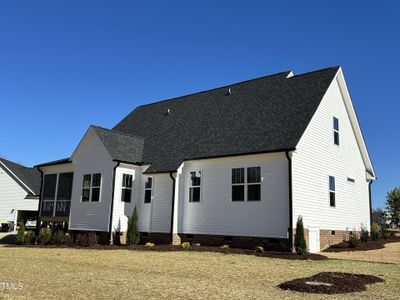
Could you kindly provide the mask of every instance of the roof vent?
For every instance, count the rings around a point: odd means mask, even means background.
[[[232,94],[231,89],[232,88],[228,88],[228,90],[227,95],[231,95]]]
[[[168,108],[165,113],[165,115],[170,115],[171,113],[170,109]]]

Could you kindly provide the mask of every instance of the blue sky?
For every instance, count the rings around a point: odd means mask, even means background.
[[[69,156],[90,124],[111,127],[138,105],[286,70],[293,70],[296,74],[336,65],[343,67],[360,123],[379,179],[373,185],[373,205],[383,207],[387,191],[400,184],[398,172],[400,168],[399,153],[400,146],[399,103],[400,35],[400,5],[394,1],[270,1],[164,1],[141,4],[131,1],[10,1],[0,1],[0,155],[14,161],[30,165]]]

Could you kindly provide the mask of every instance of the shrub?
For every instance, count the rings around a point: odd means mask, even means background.
[[[357,237],[355,233],[356,232],[350,232],[348,242],[349,242],[349,246],[352,248],[356,248],[357,246]]]
[[[96,233],[94,232],[89,232],[87,235],[87,245],[91,246],[99,244],[98,243],[98,237]]]
[[[304,235],[304,230],[303,221],[301,216],[299,216],[296,224],[295,243],[295,250],[298,255],[301,255],[307,252],[307,247]]]
[[[51,244],[60,245],[65,243],[65,235],[63,231],[61,230],[57,230],[52,233],[50,241]]]
[[[128,216],[128,221],[127,240],[127,244],[129,245],[133,244],[137,245],[140,241],[140,235],[138,230],[137,221],[138,220],[136,206],[135,206],[131,216],[129,218]]]
[[[380,225],[376,223],[373,223],[371,227],[371,239],[375,241],[376,240],[380,239],[382,234],[382,229]]]
[[[148,242],[145,244],[146,249],[147,248],[152,248],[156,245],[154,243]]]
[[[227,244],[223,245],[219,248],[222,249],[229,249],[229,245]]]
[[[181,245],[183,249],[187,250],[187,248],[188,250],[191,246],[190,242],[183,242],[185,243],[181,243],[183,244]]]
[[[254,249],[255,252],[258,253],[263,253],[265,251],[263,246],[257,245]]]
[[[25,234],[24,239],[24,243],[28,245],[32,244],[34,241],[36,236],[34,231],[27,231]]]
[[[50,229],[44,228],[42,228],[39,232],[39,241],[42,245],[46,245],[49,244],[51,237],[52,233]]]
[[[24,223],[20,223],[20,224],[17,234],[16,240],[16,244],[22,244],[24,243],[25,233],[25,227]]]
[[[361,227],[360,236],[360,240],[364,242],[367,242],[369,238],[369,232],[365,226],[363,226]]]
[[[72,235],[67,232],[64,236],[65,244],[70,245],[74,245],[74,242],[73,235]]]

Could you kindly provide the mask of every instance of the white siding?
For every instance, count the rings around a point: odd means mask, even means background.
[[[37,211],[38,207],[38,199],[25,199],[27,192],[11,177],[0,167],[0,222],[9,221],[14,222],[16,218],[16,214],[18,210],[24,210]],[[14,209],[14,212],[10,212]]]
[[[110,207],[111,202],[113,169],[116,163],[112,161],[110,156],[104,146],[93,131],[89,131],[85,137],[83,143],[78,148],[73,158],[73,162],[75,166],[70,216],[69,230],[85,230],[108,231]],[[101,173],[102,178],[100,196],[100,202],[81,202],[82,184],[84,174],[90,174],[93,173]]]
[[[179,212],[176,218],[178,223],[174,226],[179,233],[227,235],[267,237],[281,237],[286,238],[289,224],[288,191],[288,163],[284,153],[275,153],[232,157],[189,161],[184,164],[181,175],[178,173],[177,181],[180,185],[177,192]],[[237,167],[253,167],[261,166],[262,185],[261,190],[261,201],[243,202],[231,202],[231,169]],[[189,186],[190,172],[195,170],[202,170],[201,197],[201,203],[189,203]]]
[[[332,83],[299,143],[296,150],[293,154],[293,218],[294,226],[299,215],[303,216],[305,226],[318,227],[322,229],[341,230],[349,230],[358,229],[362,223],[369,227],[369,199],[365,168],[362,158],[339,87],[338,83],[335,79]],[[329,175],[335,177],[336,185],[336,207],[330,207],[329,196],[329,184],[328,179]],[[333,116],[339,118],[340,146],[333,145]],[[347,177],[353,178],[355,183],[348,182]]]

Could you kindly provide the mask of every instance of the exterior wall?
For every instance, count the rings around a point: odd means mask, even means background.
[[[175,218],[174,233],[232,236],[287,238],[289,223],[288,192],[288,162],[284,153],[273,153],[220,158],[188,161],[178,171],[175,204],[177,211]],[[261,188],[261,201],[241,202],[231,202],[231,169],[237,167],[253,167],[260,166],[262,179]],[[201,189],[201,201],[197,203],[189,203],[189,188],[190,172],[202,170]]]
[[[111,205],[113,169],[116,164],[112,159],[103,145],[94,132],[89,131],[73,157],[73,163],[75,167],[73,182],[72,198],[69,222],[69,229],[74,230],[103,231],[108,232],[109,228],[110,205]],[[81,202],[82,187],[83,181],[83,175],[90,173],[101,173],[102,177],[101,181],[100,202]]]
[[[10,221],[15,223],[16,219],[18,210],[38,211],[38,199],[25,199],[27,192],[11,177],[0,167],[0,222]],[[14,211],[11,213],[12,209]]]
[[[338,83],[335,79],[328,90],[299,143],[292,159],[293,165],[293,226],[295,226],[298,215],[302,215],[305,228],[316,227],[321,230],[358,231],[361,225],[369,226],[369,204],[368,183],[366,177],[366,171]],[[335,176],[336,192],[336,207],[330,207],[329,194],[329,176]],[[333,136],[333,116],[339,118],[340,146],[334,145]],[[348,182],[347,177],[353,178],[355,182]]]

